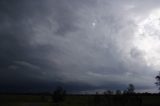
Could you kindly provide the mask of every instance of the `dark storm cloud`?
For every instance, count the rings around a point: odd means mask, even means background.
[[[29,89],[35,89],[42,88],[47,90],[59,85],[63,86],[70,91],[83,91],[101,89],[124,89],[128,83],[136,84],[139,89],[145,88],[150,89],[150,85],[153,81],[154,75],[150,70],[155,70],[145,65],[142,58],[143,54],[130,44],[136,26],[131,13],[135,14],[139,14],[138,10],[147,11],[146,9],[155,7],[153,1],[147,1],[147,6],[145,7],[141,6],[144,1],[130,1],[126,0],[122,2],[115,0],[111,1],[101,0],[103,1],[93,0],[16,0],[12,1],[8,0],[1,0],[0,3],[0,73],[0,84],[5,86],[1,89],[9,88],[18,89],[25,87]],[[29,84],[28,88],[24,83]]]
[[[52,0],[45,2],[46,1],[18,0],[14,1],[4,0],[0,0],[0,17],[1,15],[0,23],[1,21],[0,30],[0,60],[1,76],[1,84],[12,85],[11,89],[15,83],[15,85],[21,84],[24,85],[23,83],[28,82],[33,83],[35,80],[42,83],[44,79],[45,81],[53,83],[57,81],[55,73],[59,70],[54,62],[51,62],[46,58],[49,52],[52,50],[52,52],[57,52],[53,56],[61,52],[56,46],[48,44],[40,44],[36,45],[32,44],[32,39],[34,39],[35,33],[36,28],[40,26],[44,24],[42,23],[47,23],[47,28],[52,29],[52,21],[54,21],[58,28],[49,36],[45,31],[43,36],[47,36],[49,37],[63,35],[70,31],[74,31],[76,28],[72,22],[74,22],[73,10],[70,9],[67,1],[63,2],[58,0]],[[52,73],[52,75],[49,74]],[[50,79],[47,78],[50,77]]]
[[[32,56],[35,52],[41,52],[41,50],[36,51],[29,43],[33,35],[32,27],[28,21],[27,23],[27,19],[32,17],[33,16],[30,10],[35,10],[34,7],[29,5],[29,2],[18,0],[20,1],[11,1],[4,0],[0,1],[1,8],[0,10],[1,20],[0,20],[2,24],[0,26],[0,51],[1,49],[0,56],[1,76],[1,83],[13,83],[13,79],[15,80],[14,84],[15,83],[18,81],[22,82],[25,80],[33,81],[29,79],[31,79],[31,76],[35,76],[40,73],[40,68],[38,71],[36,67],[40,67],[35,65],[40,65],[38,64],[32,64],[32,62],[37,61],[38,61],[38,59],[34,59]],[[31,7],[32,9],[28,8]],[[45,48],[44,45],[43,48]]]

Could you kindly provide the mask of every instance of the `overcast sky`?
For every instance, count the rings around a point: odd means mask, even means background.
[[[62,86],[70,92],[102,91],[107,89],[114,90],[118,89],[122,90],[126,88],[129,83],[131,83],[135,85],[137,91],[156,92],[157,88],[154,84],[155,80],[154,77],[157,75],[160,68],[160,30],[159,32],[160,26],[159,22],[160,16],[160,0],[0,0],[0,91],[26,90],[28,91],[51,90],[56,86]]]

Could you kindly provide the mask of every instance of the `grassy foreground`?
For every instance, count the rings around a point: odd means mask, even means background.
[[[10,95],[6,95],[2,94],[4,95],[0,95],[0,106],[160,106],[160,96],[158,95],[67,95],[63,101],[56,103],[55,104],[54,100],[51,95],[34,95],[24,94],[18,95],[14,94]]]

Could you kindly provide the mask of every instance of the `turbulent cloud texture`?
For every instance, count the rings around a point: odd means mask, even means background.
[[[125,89],[129,83],[133,83],[136,87],[138,92],[147,90],[153,92],[155,88],[154,83],[154,78],[158,70],[152,65],[148,65],[144,57],[145,53],[138,48],[139,43],[135,45],[135,36],[139,29],[139,22],[147,18],[151,12],[153,10],[158,8],[159,0],[125,0],[121,1],[115,0],[109,1],[111,0],[16,0],[12,1],[8,0],[1,0],[0,3],[0,74],[0,85],[2,85],[1,90],[19,90],[25,87],[28,90],[50,90],[57,85],[61,85],[70,91],[86,91],[100,89],[106,90],[107,89]]]

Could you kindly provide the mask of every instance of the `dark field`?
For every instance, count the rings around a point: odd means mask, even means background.
[[[160,106],[160,96],[158,95],[67,95],[64,100],[57,103],[56,103],[52,97],[52,95],[38,95],[24,94],[19,95],[15,94],[10,95],[2,94],[4,95],[0,95],[0,106]]]

